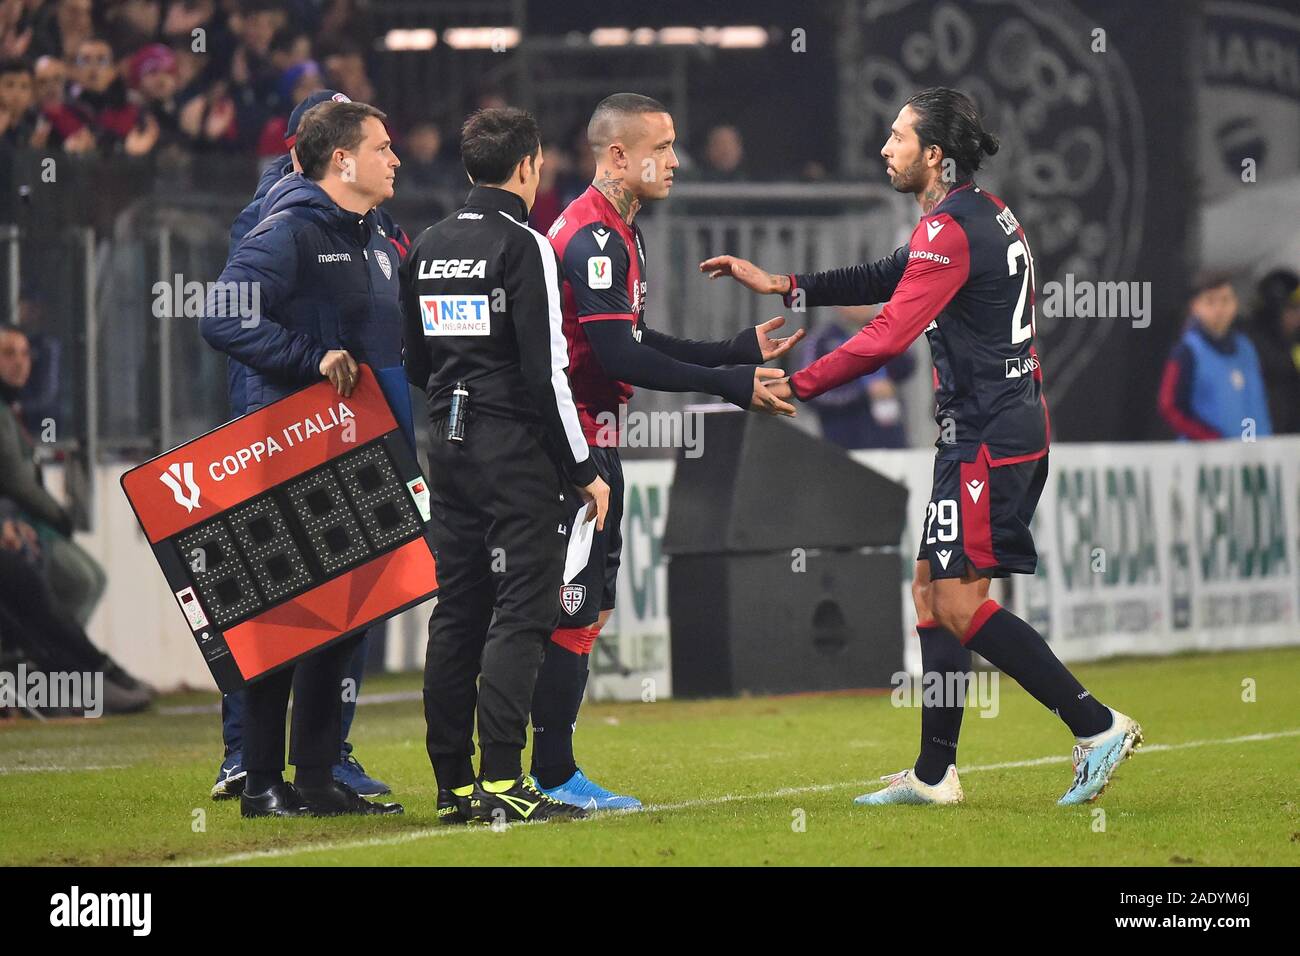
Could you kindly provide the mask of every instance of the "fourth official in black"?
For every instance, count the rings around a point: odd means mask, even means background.
[[[584,811],[544,796],[521,770],[530,705],[545,646],[558,619],[568,526],[578,506],[565,500],[565,490],[576,485],[591,503],[587,518],[603,527],[610,489],[598,475],[580,426],[567,375],[568,353],[563,332],[559,268],[549,242],[526,225],[543,162],[538,127],[529,113],[513,109],[490,109],[473,114],[462,129],[462,158],[473,187],[464,207],[420,234],[402,268],[405,358],[409,381],[425,390],[428,399],[432,517],[438,565],[439,597],[430,619],[424,690],[428,751],[438,785],[438,815],[441,822],[532,820],[585,815]],[[471,761],[476,714],[481,755],[477,775]]]

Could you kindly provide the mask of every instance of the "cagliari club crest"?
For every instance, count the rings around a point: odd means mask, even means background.
[[[585,601],[586,590],[585,586],[578,584],[563,585],[560,592],[561,604],[566,613],[572,616],[582,607]]]

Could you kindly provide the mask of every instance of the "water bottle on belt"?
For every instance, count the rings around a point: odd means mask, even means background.
[[[464,438],[468,408],[469,392],[464,382],[457,382],[453,391],[447,421],[447,428],[446,439],[451,442],[463,442]]]

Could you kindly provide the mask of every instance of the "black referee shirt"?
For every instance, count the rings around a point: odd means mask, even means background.
[[[405,361],[408,379],[426,392],[431,420],[447,414],[456,382],[466,382],[472,412],[544,424],[552,449],[562,457],[571,481],[580,486],[591,483],[597,473],[580,426],[567,375],[568,353],[562,326],[561,281],[555,253],[544,236],[527,226],[527,208],[521,197],[499,188],[475,185],[462,209],[425,230],[414,242],[401,268]]]

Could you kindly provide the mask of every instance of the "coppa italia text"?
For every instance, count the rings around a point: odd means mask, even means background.
[[[220,481],[229,476],[234,476],[251,464],[263,461],[278,453],[307,441],[336,427],[345,427],[349,419],[355,419],[355,414],[346,404],[340,402],[325,411],[286,426],[279,436],[269,435],[262,441],[255,441],[250,445],[209,464],[208,473],[213,480]]]

